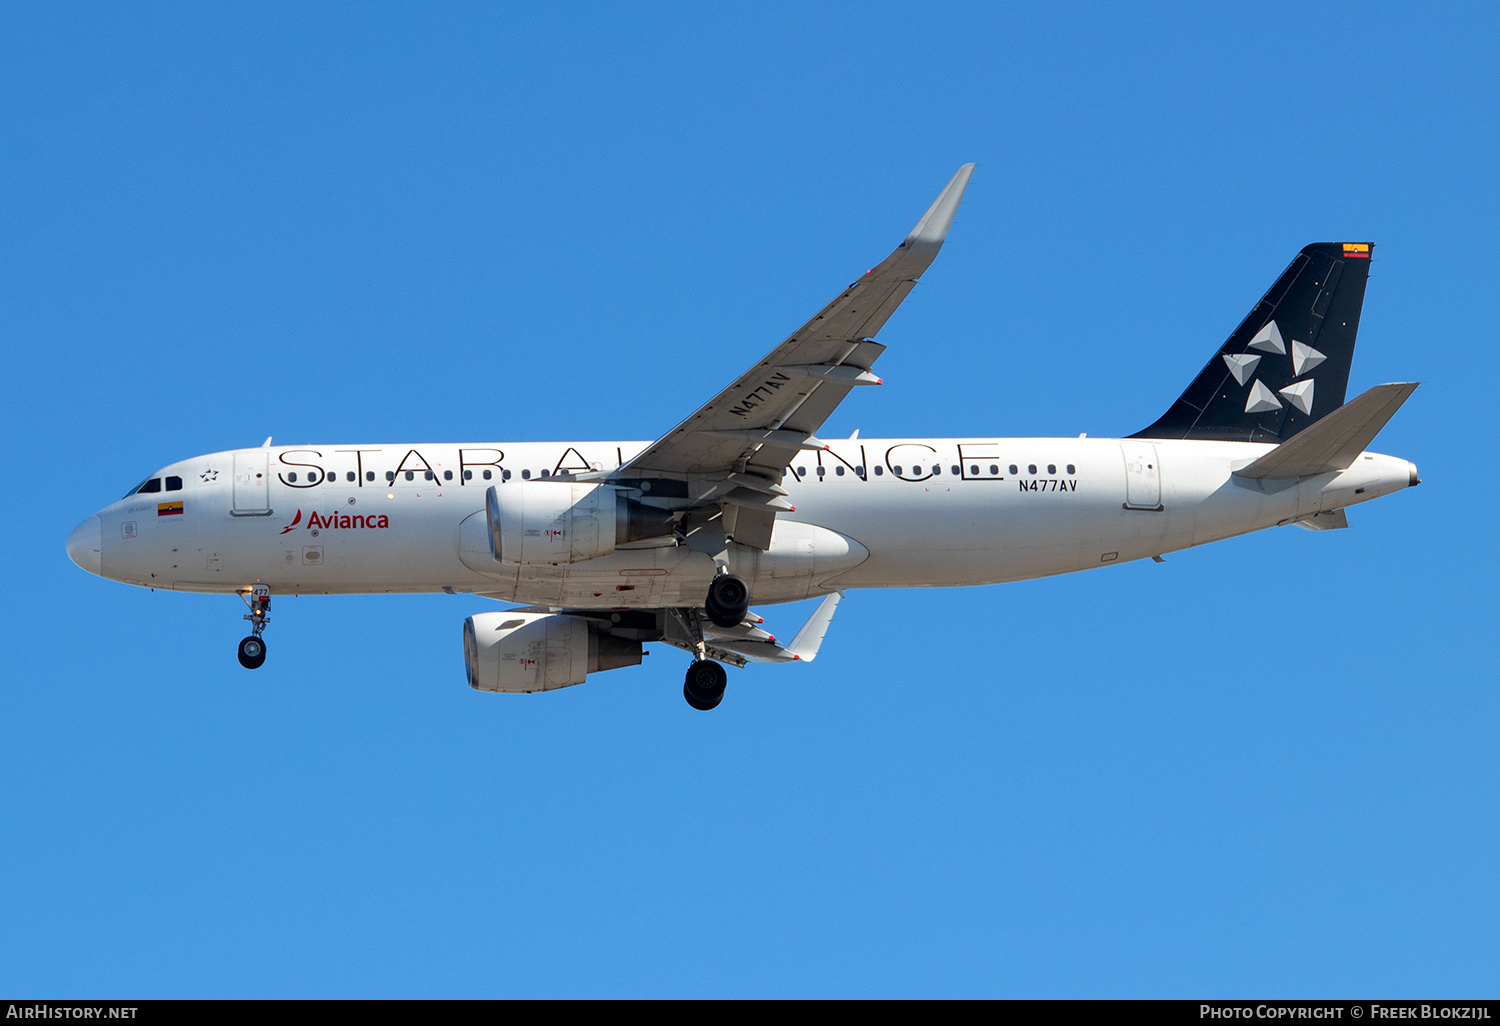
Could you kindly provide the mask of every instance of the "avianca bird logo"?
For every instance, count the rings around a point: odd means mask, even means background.
[[[293,530],[299,523],[302,517],[302,512],[299,507],[292,522],[283,529],[280,533],[283,535]]]

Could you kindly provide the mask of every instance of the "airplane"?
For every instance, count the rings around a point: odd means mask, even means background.
[[[640,664],[647,643],[663,642],[692,654],[683,696],[694,709],[711,710],[723,700],[729,666],[814,660],[843,592],[858,588],[959,587],[1018,581],[1131,562],[1287,523],[1319,531],[1347,527],[1345,508],[1420,484],[1413,462],[1365,450],[1418,383],[1380,384],[1344,402],[1373,243],[1318,243],[1304,247],[1171,407],[1148,427],[1124,438],[820,438],[817,432],[850,391],[883,383],[872,369],[885,347],[873,339],[935,259],[975,168],[965,164],[895,251],[690,416],[655,441],[422,443],[261,446],[202,455],[167,465],[74,528],[65,544],[71,560],[94,575],[139,586],[242,596],[251,628],[237,654],[248,670],[263,665],[271,595],[460,592],[520,605],[468,616],[462,628],[469,686],[484,692],[529,693],[578,685],[591,673]],[[751,608],[818,597],[823,601],[790,643],[780,643]]]

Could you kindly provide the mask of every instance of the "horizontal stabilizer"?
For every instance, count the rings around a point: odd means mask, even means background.
[[[1290,480],[1347,469],[1363,451],[1417,387],[1419,383],[1393,383],[1373,387],[1325,416],[1247,466],[1234,472],[1238,477],[1262,480]]]

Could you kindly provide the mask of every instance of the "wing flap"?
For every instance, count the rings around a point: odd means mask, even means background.
[[[1296,526],[1306,529],[1316,531],[1345,529],[1349,527],[1346,512],[1342,509],[1316,513],[1295,521]]]
[[[770,548],[775,522],[775,511],[771,509],[758,509],[743,507],[733,507],[725,511],[725,532],[739,543],[762,551]]]

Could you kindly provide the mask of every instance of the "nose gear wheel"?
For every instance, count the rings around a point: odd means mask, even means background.
[[[238,652],[238,660],[245,669],[257,669],[264,663],[266,656],[266,647],[264,641],[258,636],[252,635],[245,638],[239,643]]]
[[[238,660],[245,669],[257,669],[264,663],[266,656],[266,645],[261,636],[269,622],[270,591],[267,585],[255,585],[248,595],[241,595],[251,611],[242,618],[251,624],[251,633],[239,643]]]

